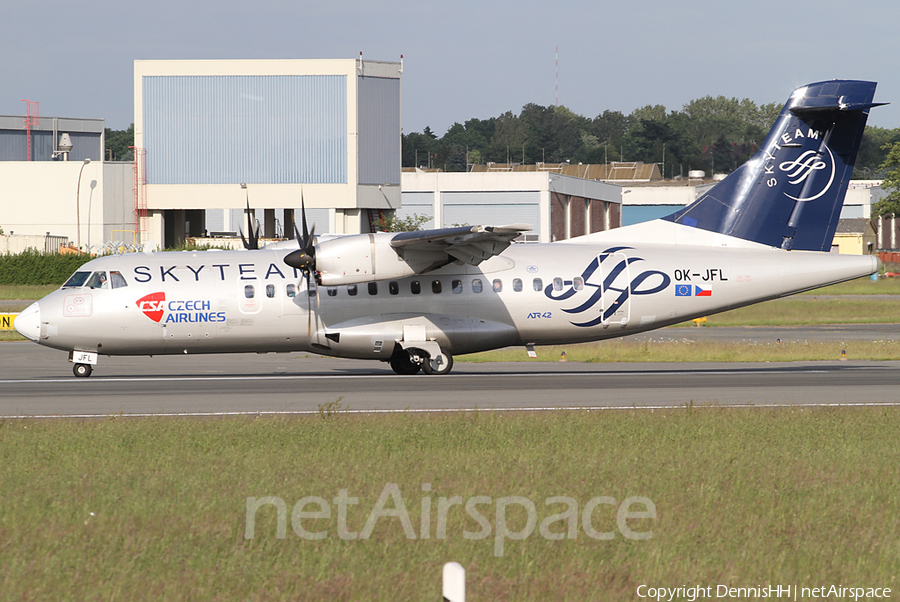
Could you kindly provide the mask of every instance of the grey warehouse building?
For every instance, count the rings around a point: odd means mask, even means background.
[[[139,180],[146,203],[145,238],[171,247],[188,236],[200,236],[206,231],[246,231],[240,212],[248,201],[263,226],[265,237],[290,236],[301,196],[319,232],[354,233],[367,232],[379,212],[400,207],[400,90],[401,63],[366,61],[359,59],[339,60],[135,61],[135,157],[144,172]]]

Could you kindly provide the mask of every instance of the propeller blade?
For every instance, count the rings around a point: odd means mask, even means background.
[[[247,194],[245,215],[247,216],[249,232],[247,238],[245,238],[242,229],[239,229],[244,248],[250,250],[259,250],[259,228],[258,224],[254,224],[255,217],[251,219],[251,212],[249,204],[249,195]]]
[[[295,223],[294,228],[295,236],[298,242],[298,250],[292,252],[284,257],[284,262],[289,266],[302,271],[306,276],[308,281],[315,269],[315,223],[311,229],[309,228],[305,212],[305,204],[301,193],[301,202],[302,236],[298,230]]]

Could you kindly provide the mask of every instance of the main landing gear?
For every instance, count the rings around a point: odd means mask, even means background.
[[[402,375],[412,375],[418,373],[420,370],[429,375],[444,375],[449,374],[453,366],[453,359],[451,355],[441,351],[432,355],[423,350],[414,348],[404,349],[398,346],[390,360],[390,364],[395,373]]]

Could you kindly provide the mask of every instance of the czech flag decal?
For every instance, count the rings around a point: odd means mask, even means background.
[[[712,292],[710,288],[710,290],[705,290],[698,286],[694,286],[695,290],[694,296],[700,297],[707,296],[711,296]]]

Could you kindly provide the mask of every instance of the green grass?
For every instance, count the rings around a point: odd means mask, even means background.
[[[805,295],[841,295],[900,294],[900,278],[881,278],[876,281],[871,281],[869,277],[864,277],[834,285],[824,287],[803,293]]]
[[[762,344],[739,342],[733,343],[681,340],[635,341],[624,339],[614,339],[608,341],[571,345],[536,347],[538,359],[529,359],[523,347],[509,348],[455,357],[456,362],[520,362],[559,361],[564,351],[566,361],[597,363],[637,362],[779,362],[837,360],[842,358],[843,351],[848,359],[880,360],[900,360],[900,340],[821,342],[772,341]]]
[[[60,285],[0,285],[0,300],[37,300],[60,288]]]
[[[704,326],[772,326],[830,324],[893,323],[900,320],[900,296],[896,299],[876,299],[831,297],[827,299],[789,298],[769,301],[709,316]],[[684,322],[681,326],[694,326],[693,322]]]
[[[322,417],[200,420],[193,419],[17,420],[0,423],[0,566],[0,600],[439,600],[441,564],[454,559],[467,568],[467,600],[634,600],[637,585],[727,584],[735,587],[774,583],[814,587],[825,584],[894,588],[900,565],[900,485],[899,412],[884,408],[782,410],[687,408],[681,410],[366,416],[322,413]],[[552,542],[535,531],[524,541],[505,541],[503,556],[494,556],[494,533],[482,540],[465,539],[462,532],[482,529],[459,505],[450,510],[445,540],[435,537],[438,497],[490,496],[492,503],[478,507],[494,528],[497,498],[520,495],[535,502],[538,523],[566,508],[565,504],[545,505],[545,498],[564,495],[576,501],[579,517],[576,538]],[[271,505],[257,511],[254,540],[245,539],[247,497],[279,496],[290,510],[304,496],[320,496],[333,506],[331,519],[306,519],[302,525],[310,531],[328,530],[326,539],[311,542],[294,534],[288,517],[286,539],[276,538],[276,511]],[[359,532],[387,483],[397,483],[417,538],[408,540],[398,518],[380,518],[369,540],[341,540],[335,533],[338,511],[332,500],[342,488],[360,502],[347,510],[348,529]],[[611,541],[587,538],[579,516],[587,500],[599,496],[648,498],[656,505],[657,519],[629,520],[628,528],[653,535],[645,541],[626,540],[616,528],[615,507],[601,504],[592,515],[594,529],[615,532]],[[429,539],[419,538],[422,497],[432,499]],[[525,510],[511,506],[507,514],[510,531],[525,528]],[[563,531],[565,523],[555,522],[550,530]]]

